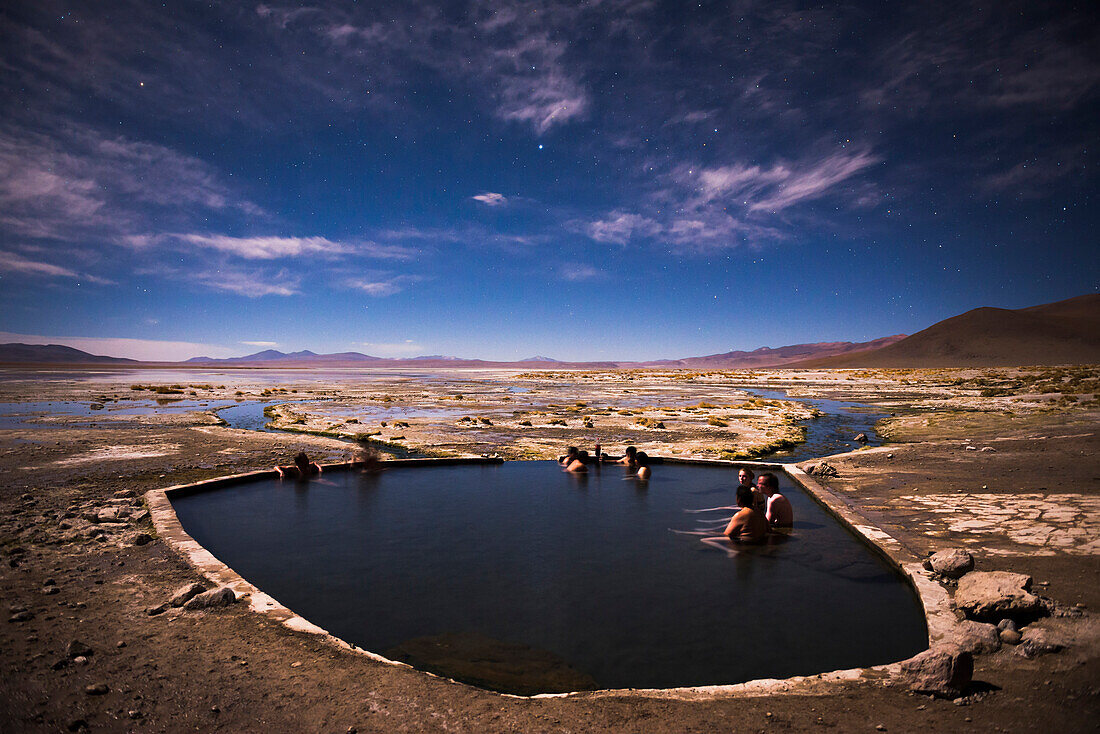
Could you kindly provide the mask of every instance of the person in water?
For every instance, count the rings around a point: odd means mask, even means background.
[[[611,461],[610,463],[628,466],[637,466],[637,449],[633,446],[628,446],[625,451],[623,457]]]
[[[587,468],[586,463],[589,457],[587,451],[579,449],[572,459],[566,466],[566,471],[576,473],[587,473]]]
[[[638,451],[635,456],[638,468],[634,475],[635,478],[642,481],[647,481],[651,476],[651,470],[649,467],[648,455],[643,451]]]
[[[281,478],[289,476],[304,479],[314,475],[318,475],[322,473],[322,469],[320,465],[315,462],[311,461],[306,453],[303,451],[295,456],[293,465],[277,465],[274,467]]]
[[[739,471],[738,475],[739,481],[739,486],[747,487],[753,494],[753,508],[761,513],[765,512],[766,506],[766,499],[765,495],[756,489],[754,480],[755,476],[753,470],[747,467],[742,467]]]
[[[766,503],[765,516],[769,525],[779,528],[793,528],[793,509],[789,500],[778,492],[779,487],[778,480],[774,474],[767,472],[758,476],[757,487],[767,498]]]
[[[736,502],[741,509],[732,517],[723,533],[729,540],[744,543],[758,543],[764,540],[768,531],[768,523],[764,515],[752,508],[753,494],[750,488],[743,486],[739,486],[736,491]]]
[[[559,464],[568,467],[576,458],[579,451],[576,446],[571,446],[567,448],[565,455],[559,458]]]

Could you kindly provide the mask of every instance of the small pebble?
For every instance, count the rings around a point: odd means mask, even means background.
[[[109,688],[107,684],[103,683],[100,683],[86,686],[84,690],[87,695],[103,695],[109,692]]]
[[[126,647],[126,642],[123,640],[119,640],[116,644],[117,649],[118,648],[122,648]]]
[[[301,667],[302,663],[300,662],[293,662],[290,667],[295,668]]]
[[[887,727],[886,726],[882,724],[878,724],[875,728],[879,731],[887,731]]]
[[[132,709],[134,710],[129,710],[127,714],[130,719],[140,719],[143,715],[141,711],[136,709]]]
[[[82,655],[77,655],[72,660],[74,664],[84,665],[88,663],[88,658]]]

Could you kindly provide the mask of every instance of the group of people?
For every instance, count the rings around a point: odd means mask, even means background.
[[[598,442],[595,448],[595,454],[591,455],[586,451],[573,446],[568,448],[566,454],[559,459],[559,463],[564,467],[566,472],[579,473],[584,473],[588,471],[587,464],[592,463],[620,465],[627,467],[629,471],[629,476],[642,481],[648,480],[651,476],[651,469],[649,465],[648,455],[643,451],[639,451],[633,446],[627,446],[622,457],[612,457],[601,451]]]
[[[758,543],[764,541],[770,530],[788,530],[793,527],[793,511],[790,501],[779,492],[779,484],[776,475],[770,472],[761,473],[753,485],[754,473],[750,468],[741,468],[739,472],[739,484],[736,489],[736,503],[741,509],[732,517],[722,534],[733,541],[744,543]]]

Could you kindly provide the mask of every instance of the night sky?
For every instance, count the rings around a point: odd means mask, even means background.
[[[343,351],[402,357],[430,354],[509,360],[541,355],[567,360],[668,358],[815,341],[859,341],[922,328],[977,306],[1026,307],[1100,290],[1097,149],[1100,144],[1100,12],[1096,3],[854,2],[821,8],[778,2],[317,2],[308,6],[244,3],[58,2],[4,2],[0,19],[0,341],[67,343],[96,353],[166,359],[247,354],[261,349]]]

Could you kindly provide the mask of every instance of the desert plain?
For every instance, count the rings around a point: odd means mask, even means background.
[[[0,582],[3,590],[1,731],[704,731],[794,731],[821,728],[842,731],[1093,731],[1100,720],[1100,589],[1100,429],[1100,368],[1084,366],[986,369],[475,371],[49,369],[15,368],[0,373],[0,400],[9,416],[0,429]],[[350,460],[362,441],[388,456],[498,456],[508,459],[550,459],[572,444],[591,449],[596,438],[611,453],[631,444],[656,456],[741,460],[793,456],[821,416],[810,400],[855,402],[876,417],[881,446],[846,441],[826,458],[833,470],[820,474],[823,456],[794,455],[832,497],[919,558],[950,547],[971,551],[978,570],[1026,573],[1052,613],[1027,626],[1044,630],[1062,649],[1026,658],[1010,644],[976,656],[973,682],[960,696],[931,698],[874,669],[842,681],[814,679],[744,686],[735,691],[599,692],[544,698],[510,697],[380,662],[285,627],[239,603],[210,611],[156,610],[181,586],[204,580],[158,536],[142,504],[145,491],[287,463],[301,449],[323,463]],[[273,432],[233,428],[215,410],[237,403],[260,405]],[[82,406],[67,415],[57,404]]]

